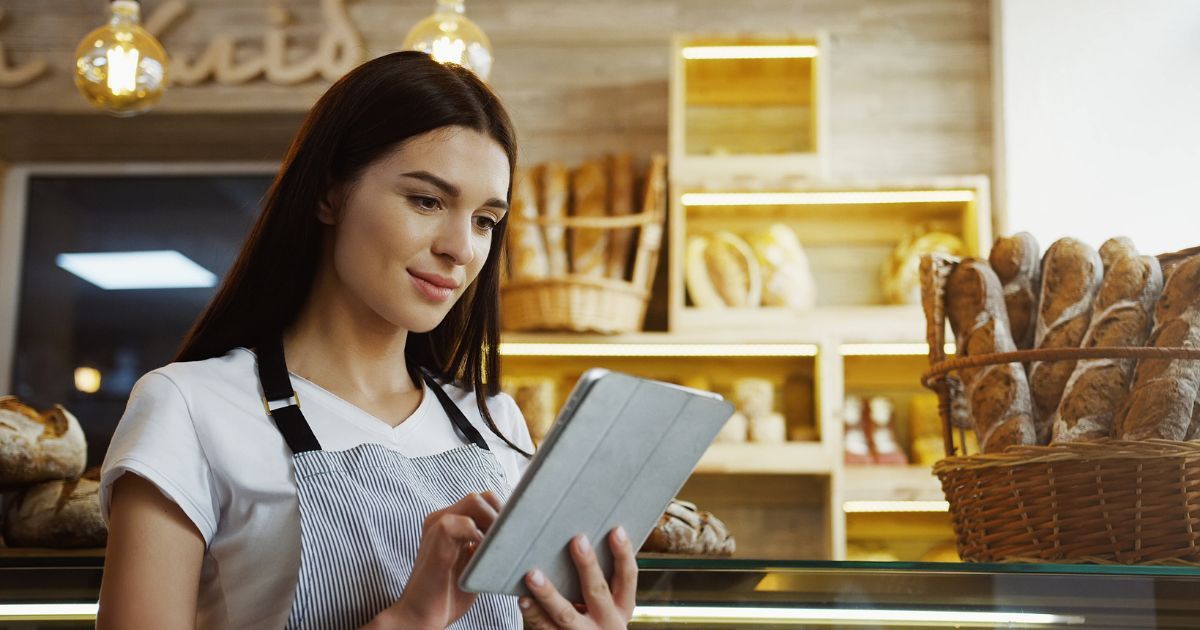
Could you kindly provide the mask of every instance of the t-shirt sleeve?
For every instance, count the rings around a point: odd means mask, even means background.
[[[213,474],[195,429],[192,416],[183,393],[174,380],[168,375],[155,371],[142,376],[134,385],[125,411],[118,424],[102,465],[99,495],[102,518],[107,526],[110,516],[112,483],[127,471],[149,480],[169,499],[178,505],[200,531],[207,545],[215,534],[219,510]]]

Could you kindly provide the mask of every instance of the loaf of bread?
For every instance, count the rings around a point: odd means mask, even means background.
[[[607,212],[608,201],[607,178],[603,162],[590,161],[585,163],[572,174],[572,213],[579,217],[604,217]],[[575,274],[587,276],[604,276],[608,257],[608,237],[606,229],[576,227],[571,229],[570,240],[571,264]]]
[[[1093,316],[1081,347],[1130,347],[1144,345],[1153,327],[1154,306],[1163,288],[1163,280],[1157,259],[1150,256],[1130,256],[1127,249],[1109,259],[1105,275],[1092,306]],[[1053,421],[1053,442],[1089,441],[1109,437],[1113,432],[1113,418],[1128,394],[1135,361],[1128,359],[1104,359],[1079,360],[1067,384],[1060,404]]]
[[[519,281],[545,278],[550,273],[541,226],[537,223],[539,215],[534,172],[520,168],[514,175],[512,199],[512,228],[508,237],[508,243],[510,266],[509,277],[514,281]]]
[[[1011,445],[1035,444],[1036,436],[1033,421],[1029,387],[1024,369],[1018,362],[960,370],[965,393],[981,449],[985,452],[999,452]],[[1006,314],[1000,281],[985,261],[974,259],[967,259],[958,264],[950,274],[946,288],[946,312],[957,339],[959,357],[1015,351]]]
[[[1079,348],[1090,324],[1092,303],[1103,276],[1103,265],[1098,253],[1087,244],[1072,238],[1063,238],[1051,245],[1043,258],[1041,291],[1039,298],[1039,313],[1035,338],[1035,348]],[[1032,362],[1028,376],[1034,404],[1034,418],[1039,444],[1046,444],[1050,440],[1054,413],[1057,409],[1067,382],[1075,368],[1075,361],[1058,361]]]
[[[542,215],[548,219],[560,219],[566,216],[569,195],[567,170],[561,163],[548,162],[539,170],[540,200]],[[569,268],[566,239],[566,227],[559,225],[546,225],[543,230],[550,277],[563,277],[569,273]]]
[[[724,523],[708,512],[700,512],[694,504],[678,500],[672,500],[641,548],[641,552],[704,555],[730,556],[735,551],[736,543]]]
[[[2,396],[0,400],[0,487],[77,477],[84,471],[87,455],[85,436],[77,419],[61,405],[55,405],[50,411],[40,412],[22,403],[14,396]]]
[[[609,214],[613,216],[626,216],[633,213],[634,193],[634,176],[632,156],[628,154],[613,155],[608,161],[610,182]],[[609,247],[606,271],[608,277],[619,280],[625,279],[627,273],[634,233],[634,228],[611,229],[609,237]]]
[[[996,239],[989,256],[989,263],[1001,283],[1012,337],[1017,349],[1030,349],[1034,344],[1041,276],[1040,250],[1036,239],[1026,231],[1011,236]]]
[[[39,547],[62,548],[101,547],[106,545],[107,531],[101,517],[98,496],[99,468],[91,470],[81,478],[44,482],[29,487],[8,507],[4,523],[4,539],[9,547]]]
[[[1116,416],[1114,434],[1122,439],[1135,440],[1158,438],[1172,440],[1183,440],[1190,434],[1200,383],[1200,361],[1185,360],[1144,359],[1137,363],[1130,394]],[[1200,256],[1193,256],[1178,264],[1167,280],[1155,309],[1154,329],[1147,344],[1159,347],[1200,347]]]

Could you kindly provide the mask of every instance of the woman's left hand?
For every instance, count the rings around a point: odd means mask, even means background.
[[[611,531],[607,539],[613,555],[613,573],[611,587],[606,581],[593,549],[585,535],[575,536],[569,548],[579,574],[585,605],[578,608],[566,599],[536,569],[525,576],[526,585],[534,597],[522,597],[519,603],[527,628],[544,629],[607,629],[626,628],[634,611],[638,570],[632,545],[623,529],[619,527]]]

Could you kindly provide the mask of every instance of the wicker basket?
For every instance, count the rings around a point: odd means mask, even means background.
[[[1200,360],[1200,349],[1147,347],[1027,350],[947,360],[943,351],[945,330],[944,289],[951,260],[933,257],[934,272],[924,279],[931,368],[921,382],[938,393],[947,457],[934,465],[949,506],[961,559],[976,562],[1038,562],[1200,565],[1200,443],[1157,440],[1138,442],[1112,440],[1009,448],[1001,453],[969,454],[954,444],[965,445],[965,426],[956,426],[951,411],[955,391],[948,375],[958,369],[1005,363],[1103,358],[1144,358]],[[1165,263],[1198,251],[1194,249],[1159,257]]]
[[[501,322],[505,331],[555,331],[594,332],[610,334],[642,330],[661,244],[665,215],[666,162],[662,156],[654,156],[651,161],[641,212],[625,216],[540,218],[536,220],[537,225],[612,230],[638,228],[631,278],[626,280],[571,274],[565,276],[521,281],[508,281],[501,286]],[[510,214],[510,231],[526,220]]]

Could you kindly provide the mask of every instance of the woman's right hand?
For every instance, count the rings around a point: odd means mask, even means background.
[[[442,630],[465,614],[478,595],[462,591],[457,585],[463,570],[484,536],[493,524],[503,504],[500,498],[490,491],[482,493],[473,493],[448,507],[431,513],[424,521],[422,535],[412,573],[401,599],[379,616],[370,626],[401,628],[435,628]]]

